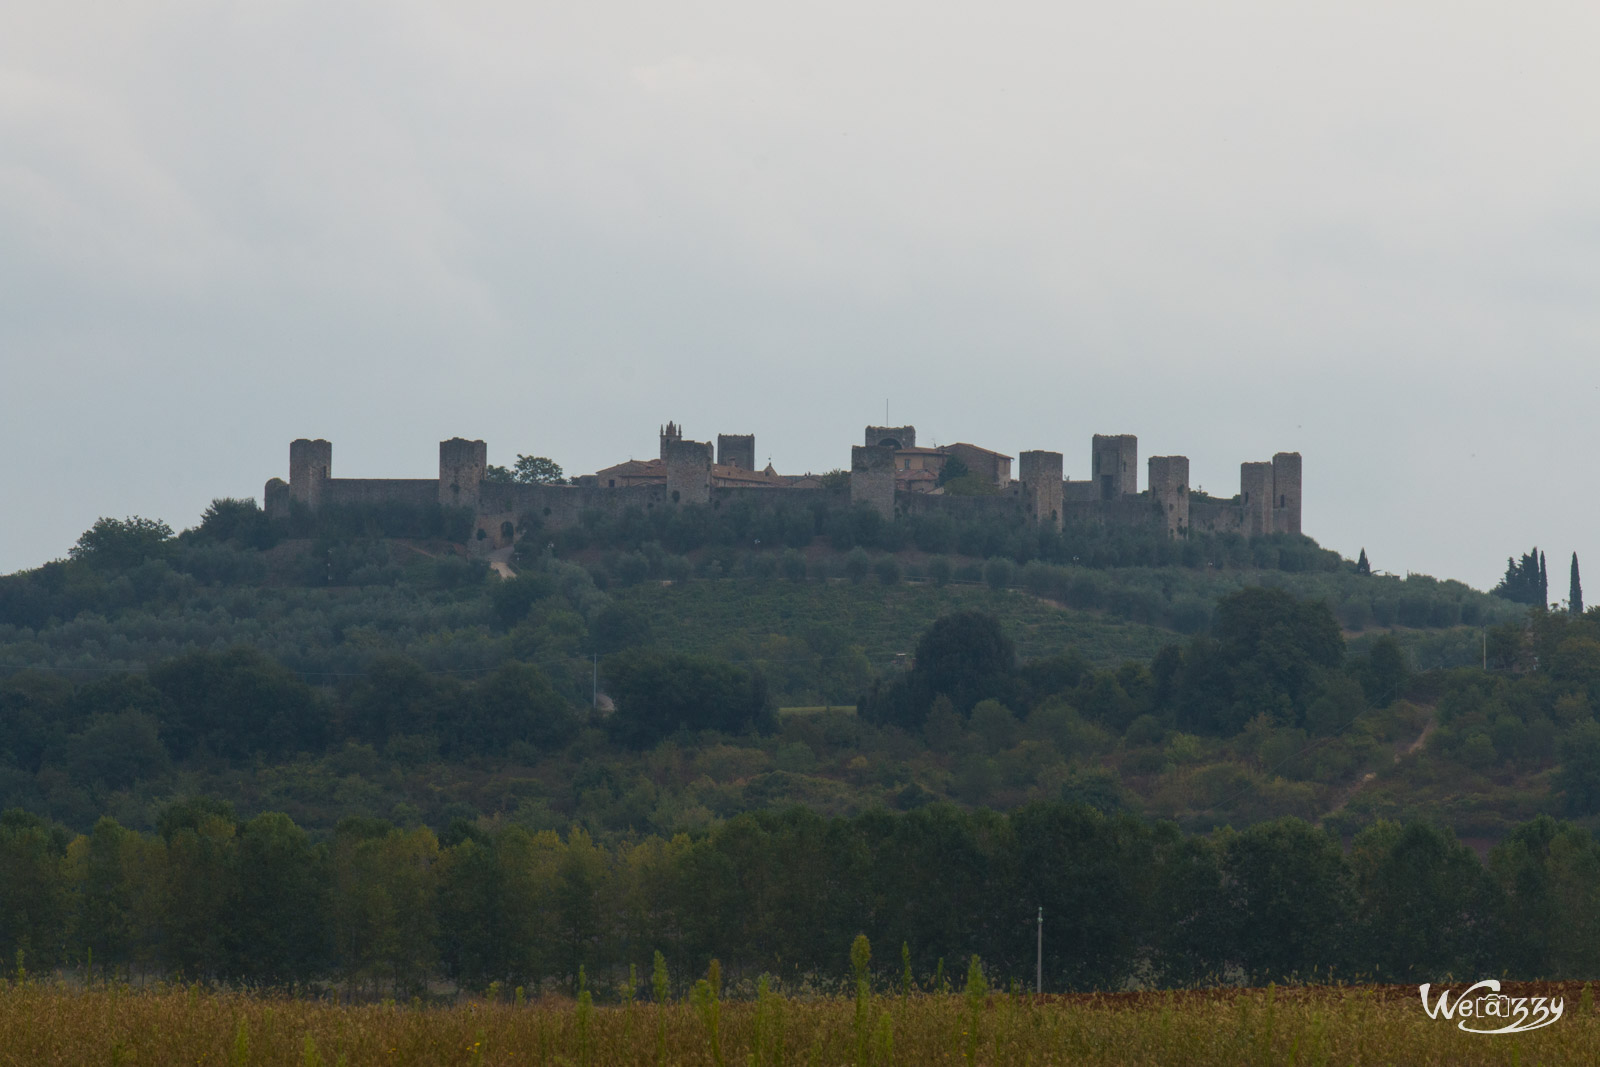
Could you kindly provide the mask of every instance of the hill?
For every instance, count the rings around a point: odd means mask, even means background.
[[[1491,630],[1497,650],[1529,642],[1520,607],[1449,581],[1364,575],[1307,539],[1200,539],[1180,547],[1102,531],[1067,531],[1079,563],[1044,563],[1006,528],[975,540],[1011,553],[979,558],[919,548],[917,528],[818,531],[802,546],[767,550],[712,543],[681,553],[600,530],[507,562],[522,574],[508,582],[454,541],[383,536],[381,517],[286,540],[246,502],[218,501],[199,528],[178,535],[148,520],[101,520],[64,561],[0,579],[0,711],[7,725],[0,800],[85,828],[103,813],[145,828],[175,796],[206,794],[233,801],[242,813],[281,809],[316,830],[351,815],[438,826],[493,816],[543,830],[579,823],[602,835],[698,829],[743,810],[798,803],[836,814],[944,800],[1005,808],[1033,799],[1073,797],[1204,827],[1292,813],[1352,830],[1382,815],[1430,816],[1484,836],[1546,807],[1586,815],[1550,792],[1560,747],[1585,716],[1542,696],[1517,711],[1522,733],[1484,712],[1480,728],[1442,722],[1461,682],[1450,672],[1483,660]],[[1202,656],[1220,605],[1263,586],[1324,607],[1340,650],[1286,706],[1268,689],[1241,690],[1225,723],[1194,721],[1162,686],[1173,657]],[[908,676],[917,646],[936,620],[969,611],[993,618],[1022,666],[1056,663],[1054,680],[1000,689],[944,718],[905,723],[872,712],[872,695]],[[1398,648],[1407,669],[1404,691],[1351,693],[1363,669]],[[1499,684],[1551,688],[1538,671],[1501,650]],[[1331,720],[1308,721],[1308,710],[1330,691],[1345,702]],[[651,703],[656,680],[686,695],[676,708]]]

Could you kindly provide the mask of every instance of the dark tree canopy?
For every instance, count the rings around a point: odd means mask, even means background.
[[[1520,559],[1508,558],[1506,573],[1500,583],[1492,590],[1493,594],[1517,603],[1544,606],[1548,604],[1548,584],[1543,555],[1536,546],[1531,552],[1523,554]]]
[[[606,689],[617,707],[609,722],[614,736],[624,744],[647,748],[680,729],[722,731],[728,733],[770,729],[775,712],[761,674],[703,656],[637,651],[607,661],[605,672]]]
[[[132,568],[145,560],[163,556],[173,536],[172,528],[160,520],[131,516],[122,520],[106,517],[99,518],[68,552],[71,558],[109,569]]]

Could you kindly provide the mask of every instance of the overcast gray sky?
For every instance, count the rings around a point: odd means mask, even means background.
[[[1231,495],[1241,461],[1297,449],[1305,455],[1305,529],[1325,545],[1400,574],[1410,569],[1492,585],[1510,553],[1541,544],[1562,593],[1568,552],[1599,562],[1593,475],[1600,332],[1600,10],[1591,3],[843,3],[384,3],[8,5],[0,20],[0,573],[58,558],[99,515],[144,514],[191,526],[213,496],[259,495],[298,435],[332,439],[335,476],[432,476],[441,437],[483,437],[492,462],[545,453],[575,473],[655,451],[658,424],[675,418],[692,438],[746,431],[783,472],[844,466],[864,423],[914,421],[923,440],[1064,451],[1070,476],[1086,477],[1091,433],[1137,433],[1142,454],[1188,454],[1193,484]]]

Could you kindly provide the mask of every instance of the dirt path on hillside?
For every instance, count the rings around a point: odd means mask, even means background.
[[[509,564],[514,550],[514,545],[508,545],[487,554],[490,568],[503,579],[507,580],[514,579],[517,575]]]
[[[1435,710],[1432,706],[1427,706],[1428,717],[1418,735],[1409,742],[1401,741],[1395,743],[1392,756],[1392,763],[1398,764],[1404,756],[1413,754],[1420,750],[1438,726]],[[1369,771],[1341,792],[1336,803],[1320,816],[1317,821],[1319,825],[1329,816],[1339,812],[1362,790],[1377,778],[1377,772]]]

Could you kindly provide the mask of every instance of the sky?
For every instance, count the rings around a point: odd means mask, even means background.
[[[7,4],[0,22],[0,574],[59,559],[98,516],[147,515],[190,527],[215,496],[255,496],[286,469],[291,438],[328,437],[336,477],[433,477],[441,438],[484,438],[493,464],[546,454],[575,474],[655,452],[658,426],[671,418],[693,439],[754,432],[759,460],[786,472],[840,468],[867,423],[915,423],[920,444],[965,440],[1002,451],[1061,450],[1069,477],[1087,477],[1092,433],[1136,433],[1141,455],[1189,455],[1192,485],[1231,496],[1241,461],[1304,454],[1304,528],[1324,545],[1393,573],[1416,571],[1492,586],[1511,554],[1542,546],[1564,593],[1567,555],[1600,560],[1594,481],[1600,353],[1600,8],[1585,3],[1347,2],[865,4],[372,2],[229,4],[149,1],[135,5]]]

